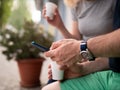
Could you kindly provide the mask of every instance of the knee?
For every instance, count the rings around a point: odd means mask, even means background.
[[[45,85],[41,90],[49,90],[48,87],[47,89]]]
[[[44,86],[41,90],[54,90],[54,88],[50,85],[52,84]]]
[[[55,82],[50,84],[49,84],[43,87],[41,90],[60,90],[60,87],[59,82]]]
[[[41,90],[54,90],[52,86],[52,84],[47,84],[49,85],[45,85]]]

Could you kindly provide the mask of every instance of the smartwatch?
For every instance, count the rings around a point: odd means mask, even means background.
[[[88,50],[87,46],[87,42],[83,41],[81,41],[80,48],[81,52],[80,50],[80,53],[83,59],[90,60],[90,61],[95,60],[95,58],[93,54]]]

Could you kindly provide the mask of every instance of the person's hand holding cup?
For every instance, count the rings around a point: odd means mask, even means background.
[[[50,66],[51,64],[52,77],[53,80],[63,80],[64,76],[64,70],[61,70],[59,65],[54,61],[51,60]]]
[[[48,17],[50,17],[48,18],[52,20],[54,17],[55,11],[57,7],[57,5],[56,4],[51,2],[47,2],[45,5],[46,9],[46,15],[44,16]]]

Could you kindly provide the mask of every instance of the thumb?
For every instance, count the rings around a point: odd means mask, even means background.
[[[43,54],[47,57],[51,57],[55,56],[54,52],[56,52],[54,50],[50,50],[46,52]]]

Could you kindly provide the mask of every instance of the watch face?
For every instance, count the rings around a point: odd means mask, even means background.
[[[88,59],[88,53],[86,51],[82,51],[81,54],[81,55],[84,59]]]

